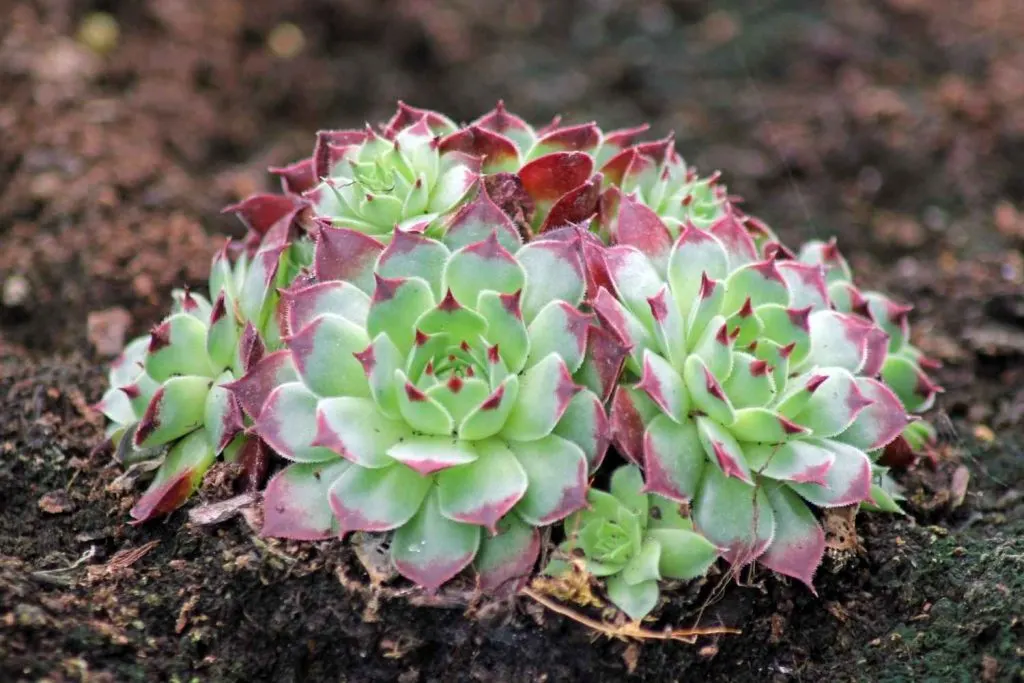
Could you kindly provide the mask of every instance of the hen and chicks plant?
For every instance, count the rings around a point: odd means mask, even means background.
[[[112,422],[108,432],[122,462],[164,458],[153,482],[132,513],[140,522],[182,505],[218,455],[241,464],[247,487],[263,486],[263,535],[309,540],[361,532],[390,533],[390,557],[398,573],[432,591],[472,565],[480,590],[511,593],[532,574],[544,539],[539,530],[564,520],[552,537],[594,577],[605,577],[610,600],[636,619],[657,604],[659,580],[697,578],[720,556],[736,567],[754,562],[810,585],[825,548],[819,509],[863,503],[895,509],[878,455],[897,438],[920,448],[930,431],[909,414],[928,408],[938,388],[925,373],[933,365],[908,342],[907,310],[878,293],[860,291],[833,243],[810,243],[794,255],[766,225],[737,211],[717,177],[702,178],[677,155],[672,138],[638,143],[645,127],[603,133],[595,124],[533,128],[501,106],[467,126],[405,104],[380,128],[320,132],[311,157],[277,170],[283,192],[257,194],[229,208],[250,230],[246,238],[213,260],[209,303],[192,292],[179,295],[172,316],[126,348],[100,406]],[[609,441],[629,464],[614,471],[608,492],[596,486]],[[569,567],[564,557],[547,566],[548,574]]]

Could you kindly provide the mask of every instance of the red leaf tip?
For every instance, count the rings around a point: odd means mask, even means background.
[[[716,281],[709,278],[706,271],[702,271],[700,290],[699,294],[701,299],[707,299],[712,295],[717,285]]]
[[[150,342],[148,351],[151,355],[170,345],[170,326],[168,322],[164,321],[151,329],[150,336]]]
[[[705,367],[705,373],[706,389],[709,394],[718,400],[725,401],[726,399],[725,395],[719,383],[712,373]]]
[[[753,314],[753,310],[752,299],[748,296],[745,301],[741,308],[738,312],[737,315],[742,318],[746,318]]]
[[[808,381],[805,387],[809,393],[813,393],[828,379],[828,375],[813,375]]]
[[[449,312],[460,310],[462,307],[455,298],[450,288],[449,287],[443,300],[438,305],[438,310]]]

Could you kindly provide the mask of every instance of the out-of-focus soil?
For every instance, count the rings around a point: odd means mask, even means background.
[[[1024,126],[1024,5],[1014,0],[776,0],[772,2],[461,0],[100,1],[7,0],[0,25],[0,592],[0,680],[7,681],[591,680],[1024,681]],[[502,98],[510,108],[538,122],[560,112],[572,120],[598,119],[608,127],[650,121],[655,135],[674,129],[683,155],[706,172],[720,168],[733,191],[792,242],[835,234],[863,280],[917,305],[913,318],[918,345],[947,364],[937,375],[946,390],[934,415],[944,437],[939,462],[902,476],[909,496],[907,517],[862,514],[858,522],[863,551],[821,567],[817,595],[757,572],[706,604],[707,587],[673,594],[660,624],[727,624],[744,632],[689,644],[606,640],[524,598],[484,609],[430,608],[344,589],[337,575],[366,580],[340,544],[267,544],[240,519],[213,528],[192,529],[184,512],[139,528],[125,524],[132,494],[113,485],[121,470],[90,450],[101,440],[102,422],[87,406],[102,393],[106,347],[157,322],[174,286],[202,286],[212,251],[239,227],[217,213],[222,206],[268,184],[264,168],[307,154],[315,129],[383,120],[398,98],[470,120]],[[121,32],[108,55],[97,54],[76,34],[83,18],[97,9],[114,14]]]

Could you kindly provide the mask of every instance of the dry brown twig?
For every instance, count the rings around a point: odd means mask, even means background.
[[[694,644],[699,636],[734,634],[740,634],[741,630],[728,627],[713,627],[686,629],[675,629],[667,628],[661,631],[657,631],[645,628],[635,621],[630,621],[620,625],[615,625],[592,618],[557,602],[529,587],[524,587],[520,592],[548,609],[573,620],[606,636],[621,639],[652,640],[669,640]]]

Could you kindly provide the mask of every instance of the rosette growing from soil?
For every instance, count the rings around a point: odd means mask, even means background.
[[[586,286],[579,240],[536,240],[524,246],[512,221],[482,192],[448,223],[441,241],[396,228],[387,244],[356,230],[323,226],[318,232],[312,272],[283,293],[282,311],[285,348],[266,356],[232,387],[254,422],[254,432],[291,463],[271,480],[264,494],[264,535],[319,540],[352,531],[392,532],[390,553],[397,571],[426,589],[436,589],[473,562],[482,588],[492,591],[515,585],[531,571],[539,549],[538,527],[549,525],[585,505],[589,470],[599,465],[608,444],[604,401],[610,393],[624,355],[615,338],[592,325],[592,316],[580,310]]]
[[[645,469],[645,490],[679,501],[691,501],[694,525],[737,567],[754,561],[810,585],[825,548],[824,533],[813,512],[814,508],[844,506],[872,500],[872,456],[901,433],[910,420],[898,397],[876,376],[885,361],[889,335],[868,319],[833,309],[823,265],[780,259],[780,249],[769,241],[759,247],[746,226],[730,212],[706,230],[686,225],[676,240],[651,210],[635,204],[636,224],[618,232],[631,238],[604,252],[611,290],[601,288],[593,305],[603,324],[621,336],[631,348],[625,381],[616,391],[611,410],[612,432],[622,454]]]
[[[97,406],[111,421],[106,434],[115,446],[117,459],[126,464],[163,458],[150,485],[130,514],[139,522],[173,511],[188,499],[219,454],[228,462],[239,462],[253,484],[266,467],[268,455],[264,444],[241,433],[245,426],[240,406],[227,386],[257,362],[265,351],[259,330],[273,323],[272,313],[277,301],[274,289],[286,276],[287,267],[281,267],[287,247],[283,245],[262,248],[251,260],[244,254],[231,264],[226,246],[213,258],[209,286],[214,302],[188,290],[177,294],[171,314],[144,337],[131,341],[112,365],[109,375],[110,387]]]
[[[578,552],[585,570],[593,576],[605,579],[609,599],[632,619],[641,620],[654,609],[660,596],[659,581],[665,579],[688,580],[703,576],[718,556],[718,549],[704,537],[694,532],[692,522],[680,512],[682,505],[658,495],[646,493],[641,473],[637,466],[621,466],[612,474],[608,492],[592,488],[588,494],[588,508],[573,514],[563,523],[567,538],[559,548],[563,557],[554,558],[545,569],[546,574],[560,576],[572,571],[571,558]]]
[[[921,446],[931,435],[928,425],[907,416],[930,405],[938,388],[924,373],[932,365],[908,342],[906,308],[853,286],[848,266],[831,244],[811,243],[795,258],[764,223],[738,213],[715,176],[702,179],[677,155],[672,138],[638,143],[645,127],[605,132],[592,123],[535,129],[500,106],[468,125],[405,104],[379,128],[320,132],[312,157],[278,170],[284,192],[254,195],[228,208],[250,228],[240,260],[232,267],[225,252],[215,259],[209,288],[215,303],[184,293],[168,319],[128,347],[111,372],[111,386],[100,405],[114,423],[109,431],[123,461],[165,457],[153,484],[132,513],[142,521],[183,503],[218,454],[243,461],[249,487],[260,482],[272,455],[289,461],[264,490],[264,535],[319,540],[352,531],[390,533],[392,562],[402,575],[432,591],[473,564],[481,588],[494,593],[515,590],[530,572],[539,553],[539,529],[577,513],[565,531],[593,573],[608,576],[613,601],[633,616],[646,614],[657,600],[657,578],[688,576],[707,566],[709,547],[738,567],[754,561],[810,584],[825,547],[817,509],[863,503],[894,511],[893,483],[874,462],[887,445]],[[624,457],[643,469],[626,468],[612,478],[612,492],[586,492],[612,437]],[[670,520],[680,547],[670,547],[666,524],[650,515],[667,500],[692,504],[692,518]]]

